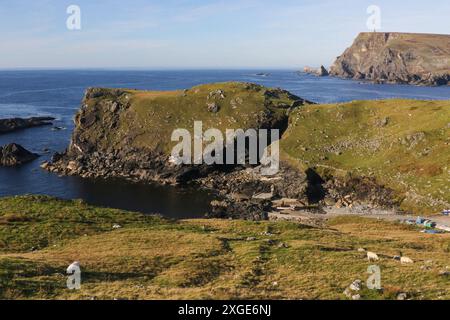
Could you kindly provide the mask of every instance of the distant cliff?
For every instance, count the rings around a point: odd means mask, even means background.
[[[425,85],[448,85],[450,81],[450,35],[395,33],[361,33],[356,39],[351,47],[346,50],[335,62],[330,71],[331,76],[372,81],[379,83],[391,83]]]

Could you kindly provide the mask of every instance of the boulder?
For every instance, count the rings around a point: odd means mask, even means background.
[[[38,155],[30,152],[21,146],[13,143],[5,146],[0,147],[0,166],[15,166],[20,165],[24,163],[29,162],[37,158]]]

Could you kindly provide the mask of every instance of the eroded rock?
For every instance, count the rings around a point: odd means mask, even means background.
[[[15,166],[19,165],[35,160],[38,156],[38,155],[30,152],[18,144],[13,143],[5,146],[0,147],[0,166]]]

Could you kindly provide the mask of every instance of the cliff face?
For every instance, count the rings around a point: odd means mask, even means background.
[[[417,34],[399,33],[361,33],[356,39],[351,47],[346,50],[335,62],[330,71],[330,75],[341,77],[372,81],[380,83],[391,83],[425,85],[448,85],[450,81],[450,35]]]
[[[282,132],[287,128],[290,111],[309,102],[280,89],[270,89],[256,84],[231,82],[203,85],[186,90],[164,92],[93,88],[87,91],[80,110],[75,118],[75,128],[69,148],[64,154],[55,154],[51,163],[44,163],[41,167],[49,171],[65,175],[76,175],[85,178],[120,178],[143,183],[152,182],[167,184],[187,184],[195,181],[205,188],[215,190],[221,194],[229,194],[230,198],[218,203],[211,212],[211,216],[220,217],[224,216],[257,220],[266,218],[269,203],[263,199],[253,201],[252,197],[256,193],[270,192],[273,183],[261,179],[257,168],[249,172],[242,166],[229,167],[202,165],[176,165],[171,156],[172,148],[179,142],[172,142],[171,136],[175,129],[187,129],[193,139],[194,121],[202,121],[204,134],[208,129],[218,129],[224,137],[227,129],[278,129]],[[279,189],[285,197],[302,196],[307,185],[306,176],[302,173],[289,173],[289,180],[278,179]],[[235,202],[232,198],[235,193],[246,195],[248,201]]]

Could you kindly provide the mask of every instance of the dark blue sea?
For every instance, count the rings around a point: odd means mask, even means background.
[[[0,118],[42,116],[51,116],[56,118],[54,125],[67,129],[55,131],[50,127],[41,127],[8,134],[0,135],[0,146],[14,142],[20,144],[29,150],[41,155],[41,159],[17,168],[0,168],[0,197],[27,194],[44,194],[67,199],[82,199],[92,204],[139,211],[146,213],[159,213],[172,218],[200,217],[206,212],[211,196],[207,193],[202,191],[161,186],[132,184],[120,181],[87,180],[74,177],[59,177],[41,170],[39,166],[42,161],[46,160],[55,152],[62,151],[67,147],[73,127],[72,119],[78,109],[85,89],[89,87],[110,87],[155,90],[169,90],[189,88],[198,84],[227,81],[241,81],[258,83],[270,87],[280,87],[308,100],[321,103],[343,102],[354,100],[383,99],[387,98],[442,99],[450,99],[450,87],[421,87],[397,85],[375,85],[333,78],[321,78],[289,71],[257,70],[205,71],[41,71],[0,71]],[[266,76],[256,75],[261,72],[268,73]]]

